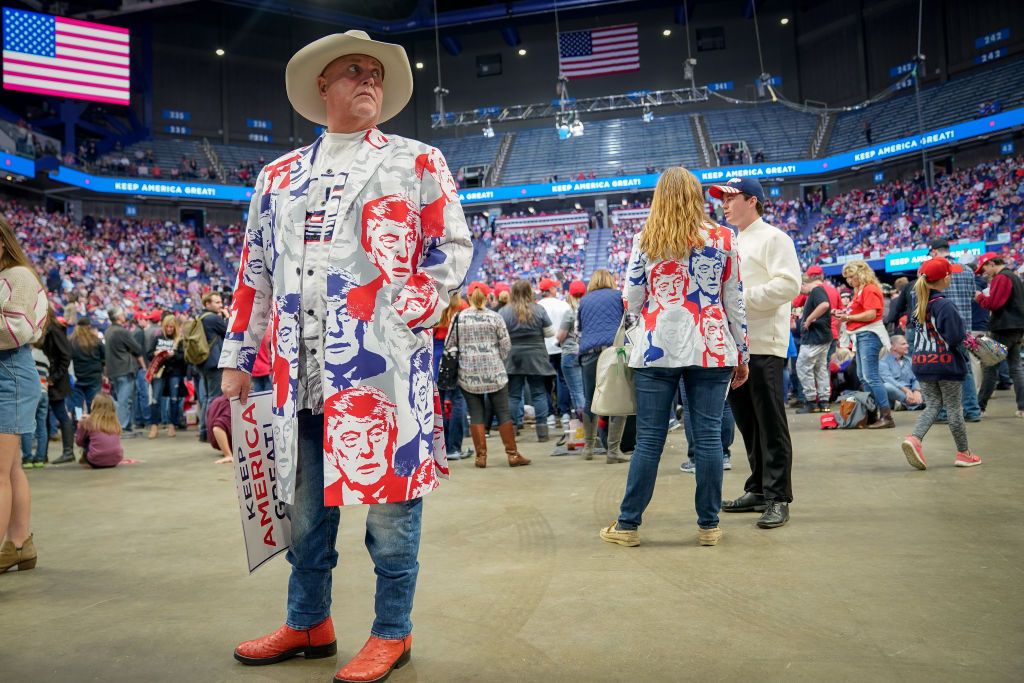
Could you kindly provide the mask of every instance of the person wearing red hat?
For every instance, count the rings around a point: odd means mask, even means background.
[[[806,298],[803,307],[801,326],[802,335],[796,364],[797,372],[805,397],[805,404],[797,413],[813,413],[828,412],[831,392],[828,359],[829,350],[833,341],[831,319],[831,304],[827,293],[823,286],[823,270],[818,266],[813,266],[807,269],[802,291]]]
[[[954,303],[941,293],[949,287],[953,274],[962,271],[961,267],[942,258],[932,258],[921,265],[915,287],[916,303],[913,316],[917,329],[912,354],[912,369],[921,384],[925,406],[911,434],[903,440],[902,449],[909,464],[922,471],[927,467],[922,444],[922,440],[936,420],[941,408],[945,408],[949,427],[957,447],[955,466],[969,467],[981,464],[981,457],[970,451],[962,408],[962,384],[967,372],[968,361],[961,346],[967,335],[966,326]]]
[[[458,385],[466,402],[470,420],[470,432],[475,452],[475,467],[486,468],[488,452],[486,434],[490,421],[485,409],[486,398],[499,424],[499,431],[510,467],[527,466],[532,462],[518,452],[515,436],[515,428],[509,406],[508,377],[505,362],[510,352],[511,344],[508,328],[501,316],[486,307],[486,299],[490,291],[484,283],[474,282],[468,288],[470,307],[457,315],[456,329],[446,339],[446,348],[458,347]]]
[[[548,428],[554,428],[555,416],[561,416],[565,423],[568,419],[568,414],[571,406],[570,393],[561,368],[562,349],[556,336],[544,338],[549,360],[556,373],[548,382],[548,395],[549,407]],[[557,293],[560,288],[559,282],[552,279],[544,278],[540,282],[541,297],[538,303],[547,312],[550,319],[556,328],[560,327],[562,321],[571,310],[569,304],[558,297]]]
[[[579,329],[577,313],[580,299],[586,294],[586,284],[577,279],[570,284],[567,302],[570,310],[566,312],[561,321],[556,336],[561,349],[561,370],[569,391],[570,400],[572,409],[577,419],[582,419],[582,414],[585,408],[585,395],[583,386],[582,369],[579,363]],[[563,430],[567,430],[569,425],[563,425]]]
[[[1024,334],[1024,285],[1016,273],[1006,266],[1004,259],[996,252],[988,252],[979,259],[976,273],[983,275],[989,282],[987,293],[977,293],[976,299],[980,306],[990,312],[989,333],[992,338],[1007,347],[1007,361],[1015,395],[1017,417],[1024,417],[1024,371],[1020,359]],[[998,364],[984,369],[983,378],[978,400],[981,410],[985,410],[997,383]]]

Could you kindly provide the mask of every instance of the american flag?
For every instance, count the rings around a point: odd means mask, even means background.
[[[639,57],[637,24],[626,24],[590,30],[559,33],[560,72],[568,78],[586,77],[639,71]]]
[[[3,85],[5,89],[125,105],[129,104],[130,81],[129,76],[129,33],[127,29],[25,11],[3,8]]]

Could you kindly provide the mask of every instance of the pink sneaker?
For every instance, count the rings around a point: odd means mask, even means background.
[[[981,464],[981,458],[976,454],[969,452],[958,452],[956,456],[955,466],[960,467],[973,467]]]
[[[902,443],[902,449],[906,457],[908,463],[913,467],[920,470],[925,470],[927,466],[924,457],[922,445],[919,439],[912,435],[908,435]]]

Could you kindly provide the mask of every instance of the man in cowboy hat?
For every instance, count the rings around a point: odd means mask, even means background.
[[[369,504],[365,539],[376,571],[375,618],[367,644],[335,675],[335,681],[378,681],[409,660],[423,497],[448,473],[435,388],[415,373],[416,360],[431,349],[430,331],[465,277],[472,255],[471,241],[454,183],[441,152],[420,142],[381,133],[376,126],[399,113],[412,96],[412,73],[403,47],[371,40],[363,31],[351,31],[318,39],[297,52],[286,67],[286,90],[292,106],[303,116],[327,129],[316,141],[265,166],[256,181],[221,361],[224,395],[247,401],[252,366],[269,321],[275,353],[273,420],[278,494],[286,504],[293,534],[287,558],[291,565],[285,625],[269,635],[239,644],[234,657],[247,665],[272,664],[300,654],[310,658],[334,656],[337,648],[330,612],[332,575],[338,556],[335,547],[341,505]],[[353,429],[336,408],[358,394],[365,415],[385,414],[384,422],[362,421]],[[403,451],[402,467],[382,467],[371,455],[398,453],[401,443],[418,445]],[[374,480],[360,495],[344,495],[347,483]],[[338,372],[340,357],[360,372]]]

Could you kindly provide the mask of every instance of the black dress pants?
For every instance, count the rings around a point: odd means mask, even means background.
[[[745,445],[752,473],[745,483],[745,491],[764,496],[765,500],[789,503],[793,501],[791,480],[792,462],[792,445],[785,408],[783,389],[783,371],[787,359],[774,356],[751,354],[748,380],[740,387],[730,392],[729,401]]]

